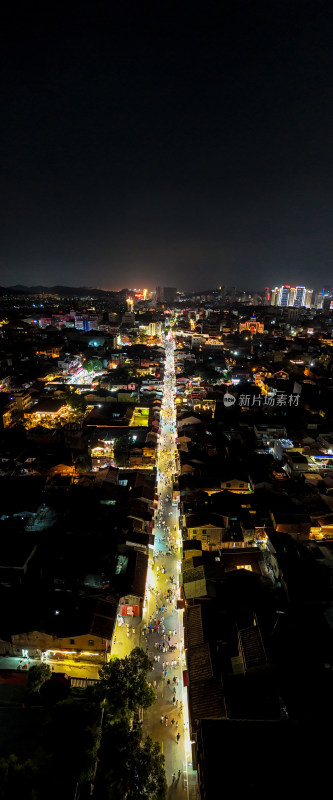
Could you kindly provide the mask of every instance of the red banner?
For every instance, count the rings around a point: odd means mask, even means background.
[[[136,617],[139,616],[139,606],[135,605],[122,605],[121,608],[121,612],[122,616]]]

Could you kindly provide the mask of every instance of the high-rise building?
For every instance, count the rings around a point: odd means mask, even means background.
[[[226,297],[226,290],[225,285],[221,285],[219,288],[219,289],[221,293],[221,301],[224,302]]]
[[[295,292],[293,305],[296,307],[301,307],[305,305],[306,289],[304,286],[297,286]]]
[[[271,290],[270,300],[270,304],[285,307],[292,307],[299,308],[304,306],[308,308],[312,306],[313,291],[312,289],[308,289],[304,286],[292,286],[288,284],[286,284]],[[267,303],[268,291],[266,286],[265,293],[266,304]],[[322,307],[322,302],[321,305],[317,307]],[[319,294],[318,296],[318,303],[319,301]]]
[[[318,310],[322,309],[324,296],[323,295],[321,292],[320,293],[316,293],[314,299],[314,305],[317,310]]]
[[[289,306],[290,286],[291,285],[285,285],[280,288],[279,292],[279,296],[278,305],[281,306],[285,306],[283,307]]]
[[[290,287],[289,301],[288,305],[293,307],[295,298],[296,292],[296,287]]]
[[[323,302],[322,307],[324,311],[326,311],[330,310],[331,306],[332,297],[330,293],[325,294],[325,295],[323,298]]]
[[[306,308],[310,308],[312,304],[313,290],[314,289],[306,289],[305,300],[305,304]]]

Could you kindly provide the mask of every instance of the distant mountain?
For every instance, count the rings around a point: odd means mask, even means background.
[[[78,287],[58,285],[49,287],[49,286],[38,285],[34,286],[27,286],[19,284],[5,287],[0,287],[0,292],[3,294],[47,294],[51,295],[56,294],[63,296],[84,296],[88,295],[94,297],[109,295],[115,296],[124,294],[125,290],[121,290],[121,292],[116,292],[104,290],[93,287]]]

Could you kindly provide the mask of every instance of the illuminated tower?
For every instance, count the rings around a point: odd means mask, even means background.
[[[290,285],[285,285],[280,288],[279,296],[278,305],[281,306],[285,307],[289,305],[290,287]]]
[[[297,286],[296,289],[295,294],[294,301],[293,305],[296,307],[301,307],[305,305],[306,290],[304,286]]]
[[[293,306],[295,303],[296,291],[296,287],[291,287],[290,289],[289,302],[289,306]]]
[[[306,308],[310,308],[312,304],[313,289],[306,289],[305,302],[305,304]]]

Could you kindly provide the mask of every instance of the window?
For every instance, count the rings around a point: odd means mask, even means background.
[[[227,487],[230,487],[231,485],[230,481],[229,483],[228,481],[226,484]]]
[[[94,640],[88,640],[88,645],[90,646],[94,646]]]
[[[71,645],[75,644],[75,639],[70,639],[70,643]]]

